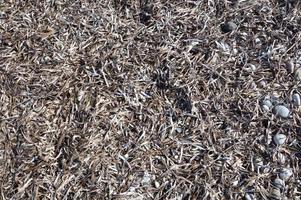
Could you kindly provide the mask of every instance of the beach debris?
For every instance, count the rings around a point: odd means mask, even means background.
[[[296,93],[292,95],[292,101],[295,106],[300,106],[301,104],[301,99],[299,94],[297,93]]]
[[[270,111],[270,110],[272,107],[273,106],[271,101],[268,99],[267,99],[263,101],[262,104],[262,109],[265,111]]]
[[[274,107],[273,112],[276,116],[279,116],[283,118],[288,118],[290,113],[289,109],[285,106],[283,105],[278,105]]]
[[[245,200],[255,200],[254,194],[250,193],[246,193],[245,196]]]
[[[276,178],[273,182],[273,186],[274,186],[279,189],[283,189],[285,187],[285,183],[282,179],[278,178]]]
[[[286,68],[288,72],[289,73],[293,73],[294,71],[294,64],[292,60],[287,60],[285,63]]]
[[[292,170],[289,168],[282,168],[279,173],[279,178],[283,180],[286,180],[290,178],[293,174]]]
[[[295,80],[300,81],[301,79],[301,68],[299,67],[300,68],[296,69],[295,73],[294,71],[294,76]]]
[[[273,138],[274,143],[278,146],[284,144],[286,140],[286,135],[282,134],[276,134]]]
[[[231,32],[237,29],[237,25],[232,21],[228,21],[230,22],[227,22],[221,25],[221,28],[222,32],[226,33]]]

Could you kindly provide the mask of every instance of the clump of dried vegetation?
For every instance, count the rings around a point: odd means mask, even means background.
[[[0,199],[202,199],[300,199],[300,110],[290,104],[290,93],[300,90],[300,83],[284,67],[288,59],[298,67],[301,60],[300,39],[301,21],[300,2],[296,0],[238,0],[193,0],[189,1],[179,0],[77,0],[17,1],[0,1]],[[267,96],[271,96],[289,107],[292,116],[284,120],[262,109],[259,104]],[[282,140],[275,142],[275,133]]]

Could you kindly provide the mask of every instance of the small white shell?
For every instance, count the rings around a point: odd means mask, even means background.
[[[77,97],[79,102],[82,101],[85,95],[85,91],[81,90],[78,92],[78,97]]]
[[[255,43],[260,43],[262,41],[258,38],[256,38],[255,41]]]
[[[294,71],[294,64],[292,60],[289,60],[285,62],[286,68],[289,73],[293,73]]]
[[[146,171],[144,174],[144,175],[141,182],[143,186],[144,185],[149,185],[151,182],[151,175]]]
[[[267,105],[263,105],[262,108],[264,111],[269,111],[270,109]]]
[[[286,135],[282,134],[276,134],[273,138],[274,143],[277,145],[281,145],[285,143],[286,139]]]
[[[182,128],[178,127],[175,129],[177,133],[181,133],[183,131]]]
[[[274,113],[277,117],[278,116],[285,118],[288,118],[290,113],[289,109],[286,107],[282,105],[278,105],[274,107]]]
[[[160,183],[156,181],[154,183],[156,188],[159,188],[160,187]]]
[[[296,106],[300,106],[301,104],[301,99],[299,94],[297,93],[296,93],[292,95],[292,100],[294,105]]]
[[[263,80],[259,82],[260,86],[264,88],[267,86],[267,82]]]
[[[263,103],[263,105],[265,105],[269,108],[273,107],[272,106],[272,102],[269,100],[264,100]]]
[[[285,164],[286,160],[286,156],[282,153],[278,152],[280,153],[277,153],[277,157],[276,158],[278,163],[283,164]]]
[[[280,189],[276,188],[273,188],[271,192],[272,197],[275,199],[280,200],[281,198],[281,193]]]
[[[250,64],[250,68],[252,71],[256,71],[256,66],[252,64]]]
[[[293,174],[292,170],[288,168],[284,168],[280,170],[282,171],[279,172],[279,176],[282,180],[286,180],[290,178]]]
[[[245,199],[248,200],[254,200],[255,199],[253,194],[247,193],[245,195]]]
[[[265,111],[270,111],[270,110],[272,106],[272,102],[269,100],[264,100],[262,103],[262,109]]]
[[[281,189],[285,187],[285,183],[282,179],[278,178],[277,178],[273,181],[273,185],[277,188]]]
[[[268,133],[266,140],[267,144],[270,144],[272,141],[272,136],[269,134]]]
[[[236,187],[239,183],[239,182],[240,181],[236,180],[232,182],[232,186]]]
[[[301,79],[301,68],[300,68],[296,69],[296,71],[294,73],[295,80],[300,81]]]

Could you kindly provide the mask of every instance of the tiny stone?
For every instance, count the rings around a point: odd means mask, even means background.
[[[278,146],[279,145],[280,145],[284,144],[286,139],[286,135],[282,134],[276,134],[273,138],[274,143]]]
[[[300,106],[301,104],[301,99],[299,94],[298,93],[294,93],[296,94],[293,94],[292,98],[294,106],[295,105],[296,106]]]
[[[290,111],[289,110],[288,108],[282,105],[279,105],[275,106],[273,111],[276,116],[279,116],[283,118],[288,118],[289,116]]]
[[[221,30],[225,33],[231,32],[236,29],[237,29],[237,26],[234,22],[230,21],[231,22],[227,22],[221,25]]]
[[[293,174],[292,170],[288,168],[285,168],[281,169],[281,170],[279,174],[279,176],[282,180],[286,180],[290,178]]]
[[[295,80],[300,81],[301,79],[301,68],[298,68],[295,72],[294,74]]]
[[[294,64],[291,60],[287,60],[289,61],[286,61],[285,66],[286,64],[286,68],[289,73],[293,73],[294,71]]]

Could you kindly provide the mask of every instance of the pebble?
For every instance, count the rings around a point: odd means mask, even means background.
[[[273,138],[274,143],[278,146],[284,144],[286,140],[286,135],[282,134],[276,134]]]
[[[237,30],[237,26],[234,22],[230,21],[228,22],[227,22],[221,25],[221,30],[225,33],[231,32],[235,30],[236,28]]]
[[[301,99],[299,94],[297,93],[296,93],[292,95],[292,100],[294,105],[296,106],[300,106],[301,104]]]
[[[282,179],[278,178],[276,178],[273,183],[274,186],[279,189],[283,189],[285,187],[285,183]]]
[[[274,107],[274,111],[273,109],[275,115],[278,116],[282,117],[283,118],[288,118],[289,116],[290,111],[289,110],[288,108],[282,105],[278,105]]]
[[[294,73],[295,80],[300,81],[301,79],[301,68],[299,67]]]
[[[293,73],[294,71],[294,62],[293,64],[292,60],[289,60],[285,62],[286,68],[289,73]]]
[[[279,175],[280,179],[285,180],[289,179],[293,174],[292,170],[288,168],[283,168],[279,173]]]
[[[262,104],[262,107],[265,111],[269,111],[272,106],[272,102],[269,100],[264,100]]]

